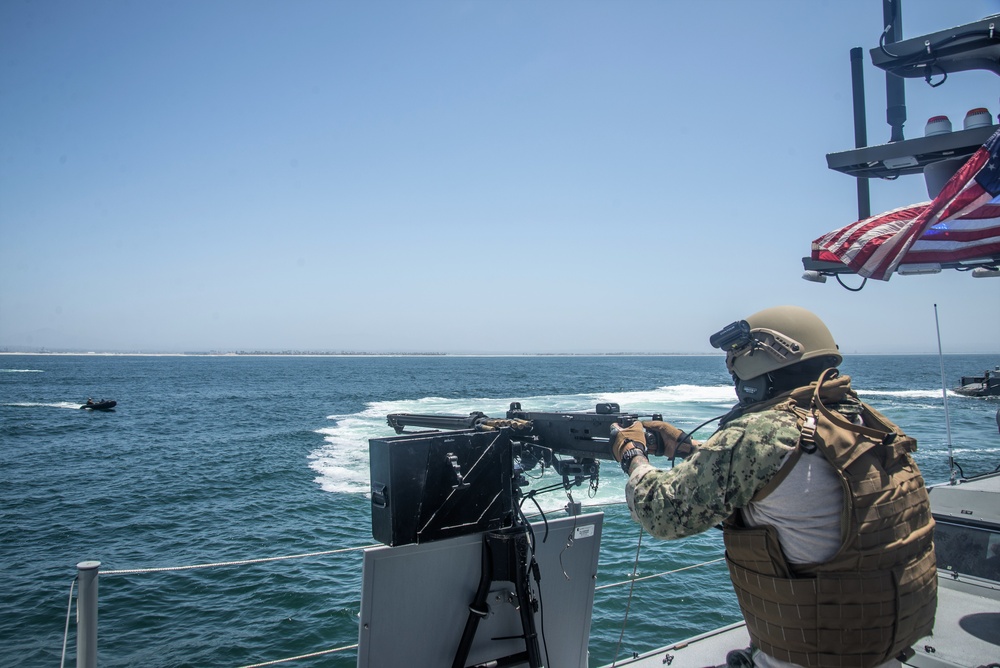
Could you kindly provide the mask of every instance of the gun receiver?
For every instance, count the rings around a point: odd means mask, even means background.
[[[576,458],[580,460],[613,459],[611,451],[611,427],[614,423],[626,428],[641,417],[635,413],[621,411],[617,403],[598,403],[594,411],[578,412],[536,412],[523,410],[519,402],[512,402],[505,418],[492,418],[477,410],[465,415],[429,414],[389,414],[386,421],[400,435],[408,427],[445,430],[459,430],[468,429],[485,430],[509,428],[514,432],[516,441],[527,441],[550,450],[555,454]],[[651,454],[663,454],[663,445],[656,433],[646,430],[647,448]],[[662,420],[661,415],[652,415],[653,420]]]

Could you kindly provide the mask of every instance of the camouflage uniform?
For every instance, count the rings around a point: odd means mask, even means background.
[[[626,488],[626,498],[634,519],[652,535],[664,539],[679,538],[699,533],[721,523],[737,509],[744,507],[781,467],[787,455],[797,447],[800,434],[794,414],[781,410],[763,410],[733,419],[698,447],[692,456],[670,469],[660,471],[641,458],[634,463]]]

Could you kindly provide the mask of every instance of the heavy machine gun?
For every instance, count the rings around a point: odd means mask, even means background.
[[[576,412],[545,412],[525,411],[519,402],[512,402],[504,418],[491,418],[479,410],[463,415],[397,413],[387,415],[387,421],[397,434],[403,434],[408,426],[439,430],[467,430],[486,431],[502,429],[510,430],[510,438],[520,445],[518,454],[522,470],[527,471],[538,465],[550,467],[563,477],[564,484],[581,484],[585,478],[595,482],[599,474],[599,459],[614,459],[611,452],[612,424],[628,427],[641,417],[635,412],[623,412],[618,403],[598,403],[594,411]],[[648,452],[658,455],[663,454],[663,445],[656,433],[646,430]],[[648,417],[653,420],[663,420],[661,415],[653,414]]]
[[[623,412],[617,403],[599,403],[592,412],[542,412],[524,411],[519,402],[513,402],[503,418],[493,418],[478,410],[465,415],[391,413],[386,420],[398,436],[370,439],[372,535],[387,546],[399,546],[483,533],[481,579],[470,606],[468,619],[454,658],[453,668],[464,668],[481,620],[488,615],[487,596],[495,582],[513,582],[525,651],[498,659],[493,665],[525,664],[533,668],[544,665],[535,620],[540,604],[539,574],[530,527],[521,509],[521,502],[541,492],[581,485],[588,480],[592,491],[597,489],[601,459],[612,459],[612,425],[629,426],[641,418],[637,413]],[[529,484],[524,473],[537,467],[554,469],[561,478],[561,484],[521,492]],[[647,447],[651,454],[662,454],[665,446],[655,433],[646,430]],[[663,420],[658,414],[649,418]]]
[[[465,415],[392,413],[386,420],[399,436],[369,439],[373,536],[387,545],[419,543],[514,525],[528,482],[525,473],[537,467],[553,469],[561,478],[560,483],[530,491],[531,496],[556,489],[567,489],[589,482],[590,490],[597,490],[601,459],[612,460],[612,425],[629,426],[641,418],[638,413],[622,411],[617,403],[598,403],[593,411],[569,412],[540,412],[523,410],[519,402],[513,402],[503,418],[493,418],[478,410]],[[647,446],[651,454],[663,454],[663,445],[656,433],[646,430]],[[647,417],[663,420],[656,414]]]

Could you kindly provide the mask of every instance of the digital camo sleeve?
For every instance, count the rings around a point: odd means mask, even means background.
[[[799,435],[794,415],[787,412],[770,410],[751,414],[732,421],[701,445],[690,458],[666,470],[660,470],[645,462],[635,464],[626,486],[626,498],[633,517],[653,536],[668,539],[679,538],[699,533],[716,525],[748,502],[771,478],[797,444]]]

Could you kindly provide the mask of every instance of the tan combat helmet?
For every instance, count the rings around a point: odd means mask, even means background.
[[[741,345],[736,342],[727,348],[726,364],[729,371],[741,380],[749,380],[791,365],[822,356],[832,357],[830,367],[838,366],[842,361],[842,357],[830,331],[818,316],[803,308],[795,306],[779,306],[762,310],[750,316],[744,322],[750,327],[742,326],[744,333],[748,329],[748,336],[744,336]]]

